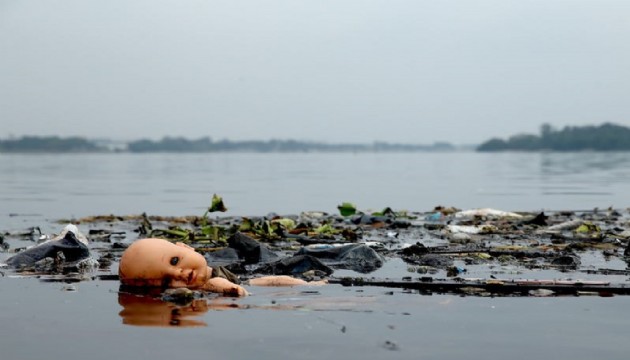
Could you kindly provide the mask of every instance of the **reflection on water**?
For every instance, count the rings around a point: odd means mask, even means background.
[[[208,326],[203,320],[197,318],[208,311],[208,303],[203,299],[193,300],[189,305],[181,306],[148,296],[142,296],[120,292],[118,298],[118,302],[124,308],[118,313],[125,325],[166,327],[174,326],[179,327],[193,327]]]
[[[630,154],[614,152],[612,153],[590,152],[581,152],[577,153],[540,153],[540,171],[543,176],[574,175],[587,174],[603,174],[607,172],[616,172],[618,171],[627,175],[630,163]]]
[[[538,209],[559,210],[591,209],[595,207],[625,207],[630,201],[629,193],[630,189],[630,153],[622,152],[601,153],[595,152],[563,153],[514,153],[482,154],[486,164],[487,184],[479,188],[479,195],[500,199],[495,202],[503,204],[509,201],[513,206],[498,206],[504,208],[530,210]]]
[[[83,359],[100,360],[123,359],[169,360],[182,358],[191,359],[282,359],[290,356],[302,359],[346,358],[351,359],[442,359],[446,360],[529,359],[546,359],[553,355],[574,360],[609,359],[626,359],[629,347],[627,337],[628,319],[623,315],[628,309],[628,297],[496,298],[437,295],[428,296],[375,287],[349,288],[334,285],[318,288],[320,295],[308,295],[286,289],[263,288],[255,290],[255,295],[235,301],[229,298],[220,300],[246,305],[272,306],[271,299],[280,304],[318,303],[308,308],[289,311],[250,310],[190,312],[186,319],[205,322],[207,326],[187,328],[170,327],[167,335],[162,328],[124,325],[118,313],[127,308],[119,303],[118,282],[97,280],[79,283],[73,292],[62,291],[63,283],[42,283],[36,278],[0,277],[0,312],[3,322],[0,331],[1,359]],[[393,351],[383,345],[397,343],[397,350]],[[324,307],[322,300],[328,310],[318,311],[308,309]],[[172,316],[168,312],[163,322],[168,324]],[[359,303],[367,298],[369,303]],[[341,306],[348,311],[338,311]]]
[[[370,312],[379,307],[377,303],[378,298],[374,296],[339,295],[333,296],[324,296],[319,290],[315,290],[311,287],[298,287],[285,288],[265,287],[253,287],[247,291],[257,292],[258,296],[254,295],[238,299],[211,294],[184,304],[177,304],[162,300],[159,294],[138,294],[119,291],[118,296],[118,304],[124,308],[118,313],[125,325],[153,327],[203,327],[208,326],[207,321],[212,321],[207,313],[211,311],[242,310],[262,310],[303,311]]]
[[[612,153],[585,152],[581,153],[540,153],[540,169],[542,194],[548,196],[594,196],[604,198],[614,198],[616,188],[622,186],[630,180],[630,156],[626,153]],[[627,204],[618,204],[624,206]]]

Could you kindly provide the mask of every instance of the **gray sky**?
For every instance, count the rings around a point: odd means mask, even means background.
[[[558,127],[612,122],[630,126],[630,1],[592,0],[473,1],[469,0],[310,0],[222,0],[174,1],[152,0],[71,0],[0,0],[0,138],[25,134],[100,137],[119,139],[160,138],[164,135],[221,139],[294,139],[333,142],[371,142],[375,140],[408,143],[448,141],[458,144],[481,142],[493,136],[506,137],[520,132],[536,133],[544,121]]]

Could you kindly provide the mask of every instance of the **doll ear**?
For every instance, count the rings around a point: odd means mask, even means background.
[[[192,250],[194,250],[194,248],[186,244],[181,242],[174,243],[176,244],[174,245],[178,246],[186,248]]]

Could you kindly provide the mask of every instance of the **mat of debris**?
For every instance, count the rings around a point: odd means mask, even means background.
[[[210,266],[223,265],[243,279],[266,274],[284,274],[312,280],[327,279],[329,283],[347,286],[374,286],[402,288],[420,292],[483,296],[630,295],[629,257],[630,213],[628,209],[577,211],[513,212],[485,208],[465,210],[440,206],[428,211],[398,211],[388,208],[375,212],[361,212],[349,204],[342,204],[336,214],[313,211],[292,215],[269,214],[257,217],[210,216],[211,210],[202,216],[165,217],[144,214],[125,216],[111,215],[59,220],[59,231],[72,222],[85,237],[85,244],[76,241],[78,247],[87,246],[90,261],[55,250],[42,258],[17,262],[10,260],[39,243],[60,241],[59,234],[43,234],[38,223],[22,231],[3,232],[0,238],[2,275],[41,277],[42,281],[77,282],[97,279],[117,281],[117,262],[124,249],[135,240],[147,237],[157,237],[188,244],[205,256]]]

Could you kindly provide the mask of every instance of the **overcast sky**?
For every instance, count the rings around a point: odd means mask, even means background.
[[[25,135],[73,135],[116,139],[161,138],[166,135],[193,138],[208,136],[214,139],[292,139],[332,142],[371,142],[376,140],[404,143],[431,143],[445,140],[457,144],[477,143],[492,137],[507,137],[516,133],[536,133],[543,122],[559,127],[610,122],[630,126],[630,1],[592,0],[475,1],[471,0],[310,0],[230,0],[214,1],[110,0],[104,1],[0,0],[0,138]]]

